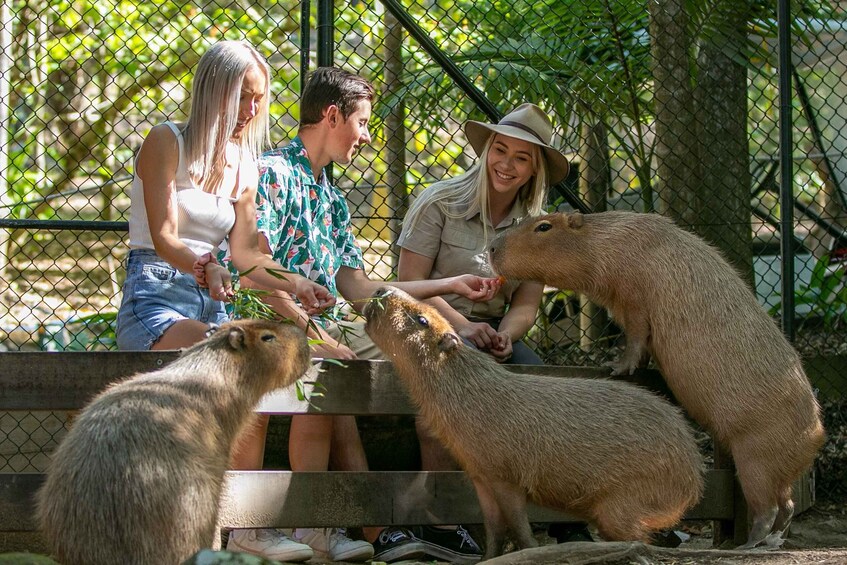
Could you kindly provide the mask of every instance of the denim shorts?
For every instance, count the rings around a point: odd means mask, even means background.
[[[222,324],[228,320],[223,302],[211,299],[208,290],[198,286],[193,275],[182,273],[158,256],[152,249],[132,249],[126,261],[127,276],[122,289],[122,300],[117,319],[116,335],[118,348],[122,350],[149,350],[173,324],[180,320],[191,319],[210,324]]]

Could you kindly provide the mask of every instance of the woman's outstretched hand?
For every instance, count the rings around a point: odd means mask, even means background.
[[[502,281],[499,277],[491,278],[485,278],[470,274],[455,276],[451,286],[453,292],[475,302],[486,302],[492,299],[499,291],[502,286]]]

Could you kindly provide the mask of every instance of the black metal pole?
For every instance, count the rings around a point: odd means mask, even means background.
[[[319,67],[333,66],[334,62],[334,0],[318,0],[317,19],[317,62]]]
[[[318,0],[317,9],[317,66],[320,67],[334,66],[334,0]],[[324,167],[324,172],[330,185],[334,182],[333,162],[331,162]],[[320,171],[313,171],[316,176],[320,175]]]
[[[302,94],[309,71],[310,67],[311,29],[310,17],[311,15],[311,4],[310,0],[301,0],[301,21],[300,32],[301,36],[300,55],[300,94]]]
[[[124,221],[98,221],[76,220],[49,220],[27,219],[14,219],[0,218],[0,229],[45,230],[94,231],[116,231],[121,232],[128,231],[128,222]]]
[[[434,42],[397,0],[381,0],[384,5],[408,32],[420,45],[476,104],[493,122],[499,121],[502,115],[497,108],[468,78],[456,65]]]
[[[498,109],[436,44],[403,7],[398,0],[381,0],[385,7],[432,58],[442,68],[488,117],[493,122],[497,122],[501,119],[502,115]],[[562,181],[553,188],[562,194],[571,206],[584,213],[591,213],[590,207]]]
[[[794,223],[793,208],[793,173],[792,96],[790,12],[789,0],[778,0],[778,62],[779,84],[779,125],[780,173],[781,256],[782,329],[789,340],[793,342],[795,338],[794,315],[795,311],[794,290],[794,264],[793,233]]]

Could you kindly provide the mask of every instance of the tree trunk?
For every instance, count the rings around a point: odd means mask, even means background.
[[[609,150],[606,127],[601,119],[590,115],[589,120],[594,119],[594,123],[584,122],[580,129],[580,146],[579,150],[580,174],[579,184],[581,197],[592,212],[606,211],[607,195],[611,185],[611,169],[609,159]],[[608,320],[604,309],[597,306],[581,295],[580,300],[580,348],[587,352],[593,349],[603,336]]]
[[[662,214],[670,217],[683,227],[690,228],[698,222],[698,146],[695,134],[695,111],[693,105],[692,40],[689,34],[689,18],[685,8],[685,0],[657,0],[649,3],[650,13],[650,25],[656,137],[655,155],[656,159],[657,210]]]
[[[700,198],[701,204],[698,233],[721,250],[752,288],[753,284],[751,210],[751,185],[747,125],[747,69],[736,61],[743,61],[749,12],[748,1],[721,0],[716,3],[711,16],[715,21],[710,27],[722,31],[702,41],[697,59],[698,83],[694,93],[698,109],[697,136],[700,141]]]
[[[399,100],[386,117],[384,127],[386,140],[385,149],[387,168],[384,178],[388,187],[387,204],[391,214],[388,236],[390,240],[388,259],[393,270],[397,263],[396,241],[400,233],[400,221],[404,218],[409,206],[409,197],[406,182],[406,149],[405,104]],[[403,59],[402,53],[403,41],[403,28],[390,11],[384,10],[383,17],[385,36],[384,44],[385,64],[384,70],[385,86],[384,99],[388,99],[402,87]]]

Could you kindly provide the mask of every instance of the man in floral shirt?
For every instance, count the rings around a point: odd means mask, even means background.
[[[368,130],[374,87],[361,77],[330,66],[313,72],[302,95],[299,134],[287,146],[265,153],[259,163],[260,176],[257,199],[257,221],[261,248],[284,267],[299,273],[326,287],[333,295],[345,298],[357,311],[384,281],[370,281],[365,272],[361,251],[353,235],[349,209],[343,194],[329,183],[324,168],[332,162],[349,165],[359,147],[372,141]],[[339,561],[363,561],[372,557],[385,561],[424,557],[428,543],[404,528],[393,528],[380,532],[378,528],[365,528],[365,536],[376,540],[377,556],[369,542],[347,538],[342,528],[325,530],[296,528],[291,539],[278,530],[233,530],[227,548],[246,551],[281,561],[308,560],[309,549],[322,558]],[[368,467],[354,416],[299,415],[292,417],[289,441],[289,454],[292,471],[327,471],[330,455],[339,470],[366,471]],[[339,309],[310,323],[307,314],[290,296],[274,291],[266,301],[282,316],[294,320],[311,336],[324,342],[316,348],[315,356],[341,359],[378,358],[382,355],[364,332],[362,324],[344,321]],[[491,299],[500,287],[496,280],[467,275],[443,279],[391,283],[419,298],[455,293],[477,301]],[[265,415],[235,458],[234,468],[261,469],[267,420]],[[479,549],[463,529],[457,532],[457,544],[473,562],[482,556]],[[254,286],[247,278],[242,284]]]

